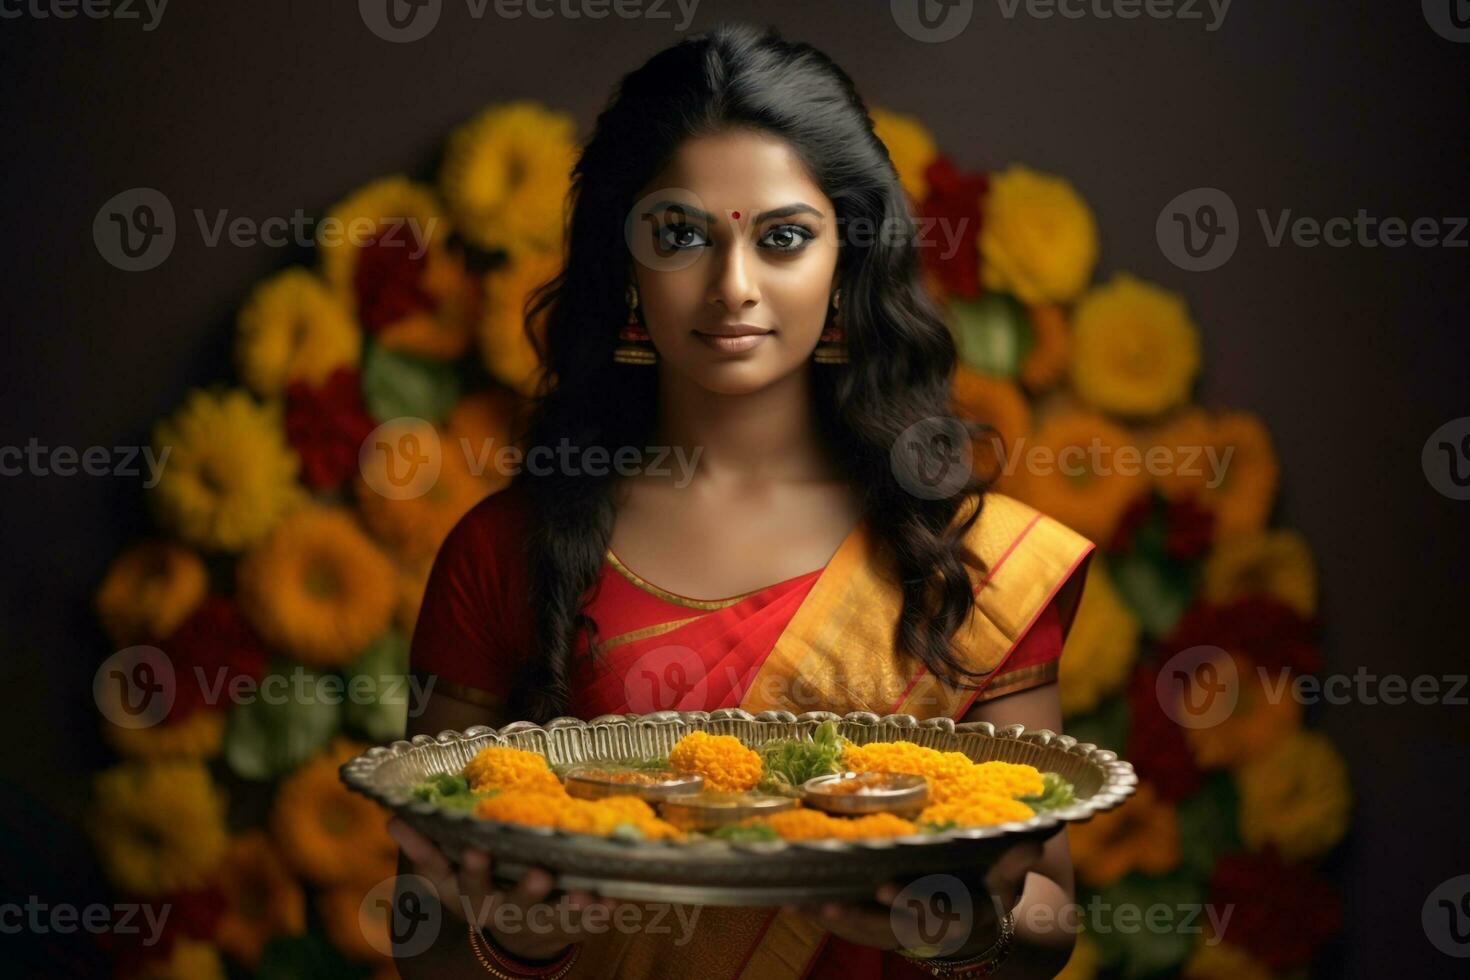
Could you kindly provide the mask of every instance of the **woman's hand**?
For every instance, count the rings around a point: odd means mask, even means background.
[[[578,889],[565,895],[567,906],[560,915],[543,901],[555,885],[552,876],[545,869],[533,868],[509,891],[497,890],[491,883],[491,858],[484,850],[466,849],[457,867],[434,843],[397,817],[389,821],[388,830],[410,862],[412,871],[433,883],[442,906],[457,919],[473,922],[492,938],[496,945],[512,955],[533,960],[556,958],[570,944],[586,937],[580,926],[582,910],[593,906],[616,907],[616,900],[597,897]],[[502,928],[498,923],[516,923]]]
[[[788,911],[806,915],[837,936],[856,944],[887,950],[899,949],[918,936],[929,937],[931,923],[920,922],[918,909],[895,904],[906,886],[890,881],[876,889],[875,902],[859,904],[829,903],[786,907]],[[932,943],[948,949],[948,955],[958,957],[977,954],[992,945],[999,934],[999,910],[1012,910],[1019,900],[1027,875],[1042,857],[1042,845],[1027,840],[1010,847],[984,876],[982,882],[966,883],[971,893],[971,921],[958,924],[967,932],[958,936],[944,935]]]

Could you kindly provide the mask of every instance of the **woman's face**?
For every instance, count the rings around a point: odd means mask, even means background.
[[[832,203],[808,175],[798,155],[783,141],[771,135],[745,130],[686,140],[665,168],[643,188],[626,227],[644,322],[665,369],[715,393],[738,394],[759,390],[795,372],[805,370],[828,316],[838,256],[836,213]]]

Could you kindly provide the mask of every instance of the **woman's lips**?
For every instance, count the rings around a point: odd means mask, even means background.
[[[770,335],[771,331],[734,333],[707,333],[695,330],[694,335],[705,344],[715,350],[726,353],[738,353],[748,351],[755,347]]]

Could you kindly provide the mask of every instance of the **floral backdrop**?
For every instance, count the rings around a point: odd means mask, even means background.
[[[509,476],[448,451],[430,491],[395,495],[395,476],[372,445],[420,436],[402,418],[426,420],[439,438],[477,447],[507,446],[538,373],[520,314],[530,290],[556,273],[576,127],[570,116],[527,101],[491,106],[450,135],[434,182],[389,175],[345,196],[320,225],[357,233],[319,236],[315,266],[281,270],[242,299],[234,329],[235,380],[198,388],[154,428],[155,451],[170,450],[161,478],[146,492],[157,533],[116,557],[96,591],[95,608],[115,651],[162,649],[176,681],[166,715],[140,728],[99,688],[102,734],[119,761],[96,775],[88,828],[118,898],[172,907],[161,943],[111,942],[120,975],[155,977],[393,977],[384,921],[364,896],[397,869],[381,810],[341,787],[336,766],[366,745],[402,735],[409,699],[400,682],[430,562],[453,523]],[[1027,501],[1100,544],[1062,662],[1060,692],[1069,734],[1119,750],[1138,767],[1141,789],[1124,807],[1071,830],[1083,931],[1066,977],[1180,975],[1196,978],[1301,976],[1338,925],[1338,897],[1315,867],[1347,832],[1349,784],[1342,758],[1275,682],[1319,668],[1314,559],[1300,534],[1269,524],[1280,473],[1269,433],[1254,414],[1190,402],[1201,361],[1198,324],[1181,294],[1124,273],[1097,283],[1098,231],[1088,205],[1065,179],[1017,165],[992,174],[961,171],[915,118],[875,109],[873,117],[923,227],[945,230],[922,253],[929,285],[952,325],[964,363],[955,380],[956,414],[992,427],[971,448],[1000,491]],[[1185,702],[1207,693],[1160,675],[1182,650],[1192,666],[1235,677],[1235,708],[1215,724],[1191,725]],[[1126,930],[1087,910],[1162,905],[1231,911],[1194,929]]]

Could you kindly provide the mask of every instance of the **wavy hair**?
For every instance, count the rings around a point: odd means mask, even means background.
[[[956,657],[951,638],[973,609],[973,586],[964,564],[963,537],[980,514],[986,482],[970,473],[957,493],[931,500],[905,490],[890,461],[899,437],[917,423],[951,415],[949,385],[956,358],[953,339],[923,286],[912,216],[893,165],[849,76],[828,57],[807,44],[785,41],[775,30],[728,24],[668,47],[622,79],[573,168],[565,257],[559,274],[531,294],[525,320],[550,378],[535,403],[528,431],[528,446],[599,448],[645,447],[656,431],[657,370],[613,362],[617,329],[626,316],[625,290],[631,265],[623,224],[638,195],[684,140],[743,127],[775,135],[790,144],[836,208],[839,228],[897,229],[901,232],[840,240],[837,276],[850,364],[813,366],[813,392],[820,428],[860,498],[863,517],[890,560],[903,597],[893,643],[953,686],[973,686],[974,677]],[[535,514],[528,541],[536,645],[511,696],[524,715],[542,720],[566,712],[572,660],[582,635],[596,654],[597,628],[584,606],[597,580],[614,525],[614,477],[546,470],[518,475]],[[530,327],[543,321],[544,338]]]

